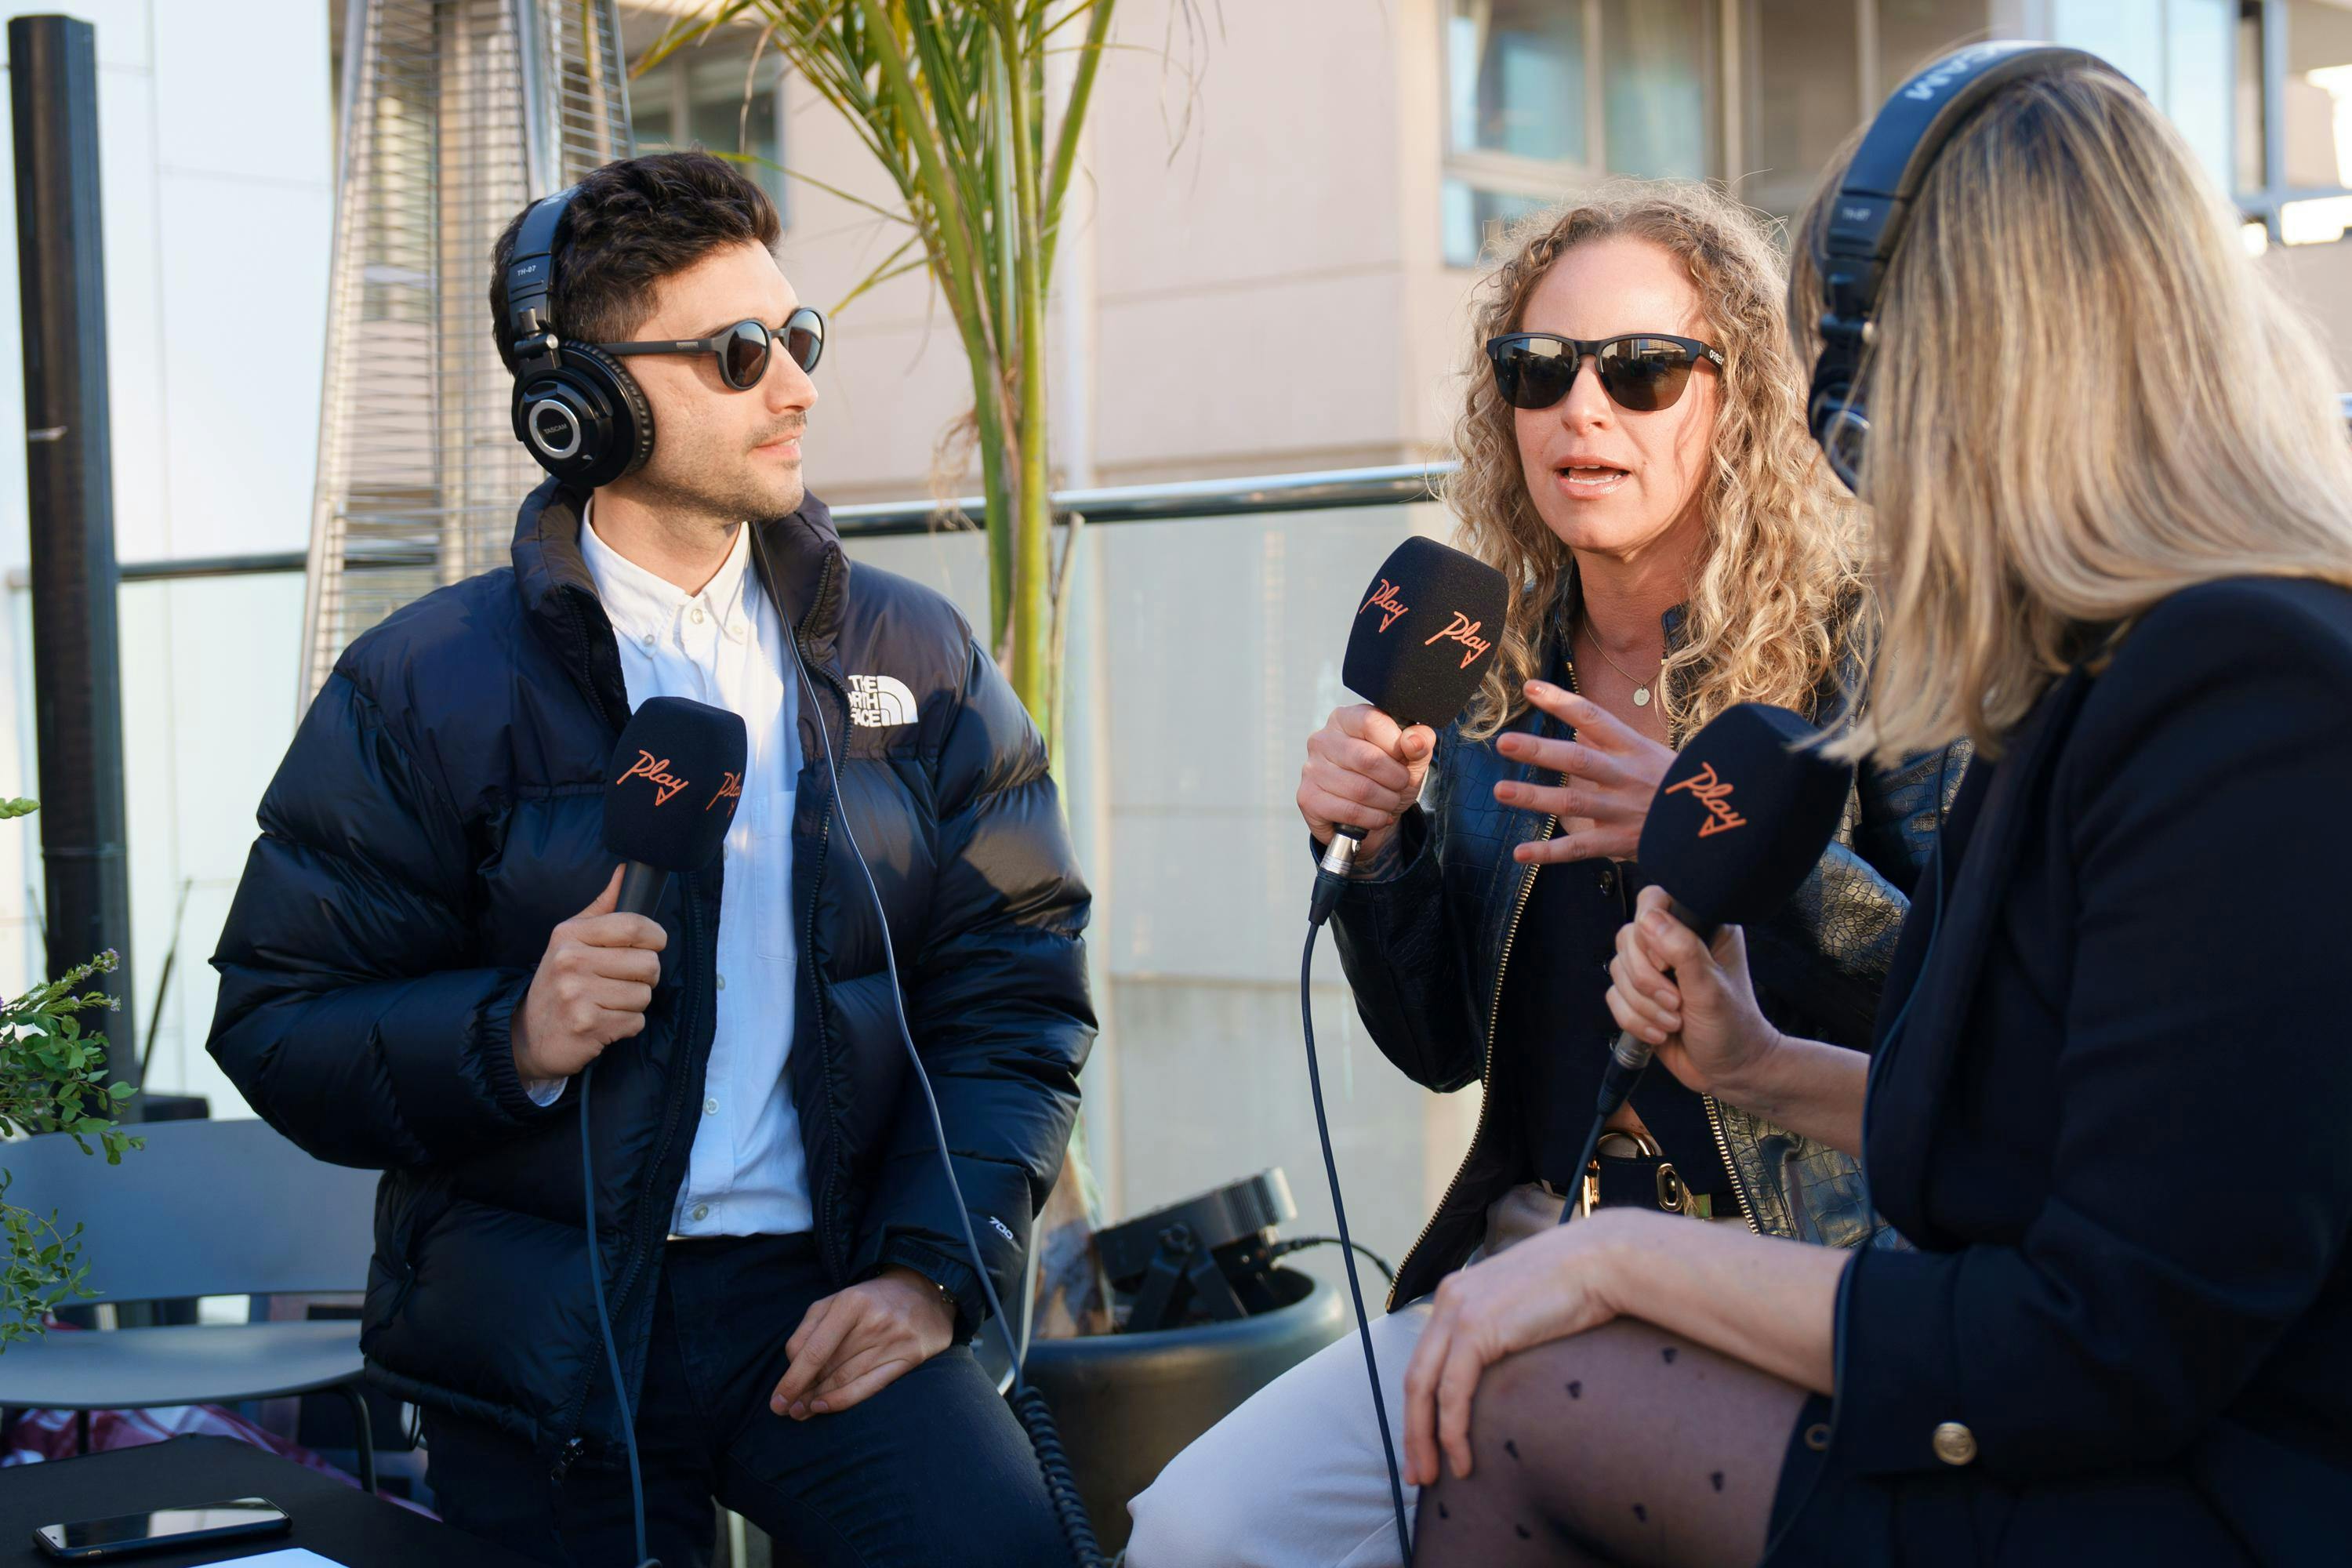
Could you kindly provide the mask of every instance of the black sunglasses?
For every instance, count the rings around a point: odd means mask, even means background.
[[[734,390],[749,390],[760,384],[768,368],[772,350],[780,340],[785,352],[804,374],[813,373],[822,355],[824,339],[824,320],[815,309],[804,306],[793,310],[776,333],[755,319],[740,321],[709,339],[601,343],[592,345],[613,355],[710,353],[716,356],[722,379]]]
[[[1696,340],[1664,334],[1628,334],[1603,340],[1577,340],[1547,333],[1522,332],[1499,336],[1486,342],[1498,393],[1514,408],[1531,411],[1551,408],[1566,397],[1588,356],[1594,358],[1600,381],[1608,396],[1622,409],[1647,413],[1669,407],[1680,399],[1694,365],[1704,361],[1721,372],[1725,362],[1721,351]]]

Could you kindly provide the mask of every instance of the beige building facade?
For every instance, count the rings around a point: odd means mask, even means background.
[[[1086,183],[1076,191],[1055,303],[1056,468],[1077,483],[1123,484],[1405,462],[1444,456],[1468,346],[1463,335],[1481,246],[1507,219],[1618,174],[1717,178],[1776,216],[1795,211],[1840,142],[1910,70],[1952,44],[1987,37],[2041,37],[2097,49],[2141,80],[2269,243],[2265,262],[2315,317],[2352,387],[2352,249],[2278,240],[2341,234],[2352,155],[2352,6],[2334,0],[1124,0],[1090,118]],[[970,403],[957,343],[919,273],[864,294],[838,316],[811,470],[838,500],[902,500],[931,487],[935,437]],[[814,182],[890,205],[890,188],[827,106],[768,66],[750,149],[812,179],[777,178],[788,216],[784,262],[803,300],[825,308],[846,295],[902,234]],[[749,43],[719,39],[635,90],[641,140],[659,142],[689,119],[670,107],[677,81],[695,72],[707,108],[691,117],[711,145],[735,146]],[[633,42],[658,33],[660,13],[625,8]]]

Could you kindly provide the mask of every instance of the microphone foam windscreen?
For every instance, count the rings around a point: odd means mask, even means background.
[[[1402,725],[1446,725],[1464,709],[1489,668],[1509,601],[1507,581],[1501,572],[1466,553],[1425,538],[1413,536],[1395,548],[1360,599],[1344,660],[1342,679],[1349,689]]]
[[[656,696],[638,707],[612,753],[604,813],[604,846],[617,857],[674,873],[691,873],[708,867],[718,856],[740,795],[748,747],[745,722],[734,712],[685,699]]]
[[[1767,918],[1787,901],[1814,867],[1834,834],[1848,797],[1852,769],[1799,744],[1817,733],[1814,726],[1790,710],[1744,702],[1725,710],[1694,736],[1671,764],[1649,809],[1637,852],[1643,872],[1696,916],[1717,923],[1748,923]]]

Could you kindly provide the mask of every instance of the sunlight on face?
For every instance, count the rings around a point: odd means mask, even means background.
[[[1565,399],[1549,409],[1514,412],[1526,485],[1543,521],[1571,550],[1632,560],[1681,529],[1698,526],[1697,508],[1720,391],[1716,372],[1695,367],[1679,399],[1671,407],[1641,413],[1619,408],[1602,390],[1594,363],[1588,359]],[[1529,299],[1517,330],[1593,341],[1639,331],[1709,341],[1696,290],[1683,265],[1665,249],[1647,240],[1618,237],[1581,244],[1558,258]]]
[[[698,512],[720,521],[782,516],[799,507],[804,496],[801,437],[818,394],[809,378],[778,345],[759,384],[741,392],[728,385],[710,354],[635,356],[627,362],[653,409],[656,439],[646,467],[615,483],[614,489],[634,488],[652,505]],[[775,332],[799,301],[768,249],[748,241],[723,248],[656,284],[654,310],[631,336],[641,341],[709,337],[743,320],[757,320]]]

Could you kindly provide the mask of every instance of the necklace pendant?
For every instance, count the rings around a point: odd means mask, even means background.
[[[1633,694],[1633,701],[1638,707],[1646,707],[1652,699],[1647,685],[1636,687]]]

